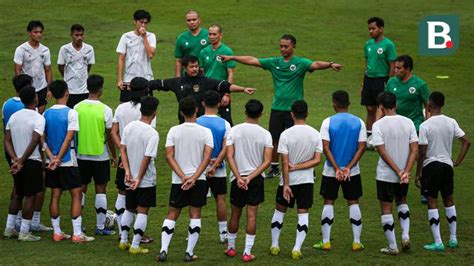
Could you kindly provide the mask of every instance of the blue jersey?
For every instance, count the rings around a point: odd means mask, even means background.
[[[203,115],[197,119],[197,124],[205,127],[210,129],[212,133],[213,137],[214,144],[214,148],[212,152],[212,159],[217,158],[223,147],[223,140],[226,134],[230,128],[230,124],[226,120],[222,118],[217,116],[207,115]],[[219,168],[223,168],[224,167],[223,163]]]
[[[10,118],[14,113],[22,109],[24,109],[24,105],[21,101],[19,97],[12,97],[5,102],[2,109],[3,125],[4,130]]]
[[[54,155],[58,155],[66,137],[68,131],[69,119],[69,113],[72,109],[66,106],[60,108],[51,108],[45,111],[44,115],[46,122],[45,130],[46,136],[46,142],[49,148]],[[67,162],[71,160],[71,151],[69,146],[61,161],[63,162]]]

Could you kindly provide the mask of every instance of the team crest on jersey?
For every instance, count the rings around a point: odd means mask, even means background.
[[[204,39],[203,39],[200,41],[201,45],[206,45],[207,43],[208,42]]]
[[[222,62],[222,57],[220,56],[216,56],[216,60],[219,62]]]
[[[188,46],[189,44],[189,42],[185,42],[185,45]]]
[[[416,92],[416,88],[414,87],[410,87],[409,90],[410,94],[414,94]]]
[[[393,88],[393,91],[397,91],[397,88]]]
[[[43,54],[40,55],[41,59],[44,59],[45,55]]]
[[[295,71],[296,69],[296,65],[292,64],[291,66],[290,64],[290,69],[291,71]]]
[[[372,51],[371,50],[370,46],[368,49],[368,52]]]
[[[382,54],[383,53],[383,49],[382,48],[378,48],[377,51],[378,54]]]
[[[193,84],[193,89],[195,93],[199,92],[200,89],[198,84],[194,85]]]

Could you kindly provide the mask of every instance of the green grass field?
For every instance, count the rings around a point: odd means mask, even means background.
[[[343,72],[321,71],[307,75],[305,82],[305,98],[310,106],[309,124],[318,129],[323,119],[333,113],[330,96],[335,89],[345,89],[350,93],[353,105],[351,111],[365,119],[365,110],[359,105],[360,99],[359,93],[364,63],[362,47],[368,38],[366,19],[376,15],[385,19],[387,36],[395,42],[398,54],[411,54],[415,62],[414,72],[428,83],[431,90],[441,90],[447,97],[445,113],[456,118],[467,134],[472,136],[474,129],[472,122],[474,99],[472,92],[472,66],[474,54],[474,3],[470,1],[360,1],[284,1],[280,0],[176,1],[52,1],[3,0],[0,4],[1,25],[0,30],[0,102],[4,101],[14,93],[10,80],[13,75],[13,56],[15,48],[26,40],[26,26],[29,20],[41,19],[45,26],[43,43],[51,49],[53,68],[53,78],[60,78],[56,63],[59,47],[70,41],[69,30],[71,24],[80,22],[86,29],[86,42],[94,46],[96,54],[96,63],[91,72],[105,76],[106,81],[103,101],[115,109],[118,103],[118,91],[115,86],[117,57],[115,50],[121,34],[133,29],[132,14],[136,9],[143,8],[151,12],[153,18],[148,28],[158,37],[157,52],[152,64],[156,78],[170,78],[174,73],[174,42],[177,35],[185,29],[184,14],[187,9],[197,9],[201,15],[203,26],[219,22],[224,30],[224,41],[239,55],[252,55],[263,57],[279,55],[278,40],[283,33],[292,33],[298,38],[297,54],[316,60],[335,61],[345,65]],[[318,178],[315,185],[314,206],[310,214],[310,229],[302,250],[305,257],[298,264],[472,264],[474,260],[474,216],[472,205],[474,158],[471,151],[461,167],[455,169],[455,198],[458,214],[458,238],[461,246],[455,251],[448,250],[443,253],[431,253],[423,250],[422,245],[433,241],[428,224],[426,206],[420,204],[418,191],[413,184],[409,192],[409,204],[412,216],[411,236],[413,249],[397,257],[389,257],[379,253],[379,249],[387,244],[381,228],[378,203],[376,199],[374,178],[377,156],[376,152],[367,152],[361,160],[364,194],[360,202],[364,225],[362,239],[367,249],[358,253],[350,252],[352,236],[346,203],[340,199],[335,207],[335,221],[332,231],[333,250],[329,252],[316,252],[311,247],[313,243],[320,240],[320,216],[323,202],[319,194],[321,165],[315,168]],[[132,256],[118,250],[116,237],[98,237],[95,242],[84,245],[74,245],[69,242],[53,243],[48,233],[42,233],[43,240],[36,243],[19,243],[14,240],[0,240],[0,264],[91,264],[154,263],[154,257],[159,253],[161,226],[167,211],[171,172],[165,160],[164,140],[169,128],[176,123],[176,100],[172,93],[157,93],[160,102],[157,126],[161,139],[157,161],[158,183],[157,190],[158,206],[150,211],[147,234],[155,238],[155,242],[147,246],[152,252],[141,256]],[[256,242],[253,251],[259,264],[293,264],[290,254],[294,242],[296,222],[296,211],[291,211],[286,217],[280,241],[282,252],[278,258],[270,256],[268,250],[271,243],[270,226],[278,180],[266,180],[266,202],[260,207]],[[442,57],[422,57],[418,55],[418,23],[425,15],[452,14],[459,15],[461,42],[455,55]],[[215,203],[210,199],[203,211],[203,223],[201,236],[194,253],[200,256],[199,264],[240,263],[240,258],[229,259],[223,255],[224,247],[218,243]],[[266,108],[260,125],[267,126],[272,95],[272,83],[270,73],[238,64],[235,79],[236,84],[255,87],[259,90],[253,97],[262,101]],[[186,215],[179,219],[169,253],[169,263],[180,263],[185,252],[188,221]],[[2,158],[0,165],[0,227],[4,227],[12,182],[6,163]],[[94,197],[91,189],[87,195],[83,219],[90,234],[95,226]],[[244,121],[243,105],[250,97],[243,95],[233,95],[233,117],[236,124]],[[68,211],[69,195],[64,193],[62,204],[62,229],[68,233],[72,230]],[[108,186],[108,208],[113,209],[116,196],[115,184],[111,181]],[[447,222],[444,218],[444,208],[440,208],[442,238],[448,240]],[[42,222],[49,225],[48,205],[49,190],[42,212]],[[237,248],[240,254],[244,245],[245,232],[240,230],[237,241]],[[396,220],[396,233],[400,245],[399,226]],[[437,79],[436,75],[447,75],[450,79]],[[456,142],[455,153],[460,148]]]

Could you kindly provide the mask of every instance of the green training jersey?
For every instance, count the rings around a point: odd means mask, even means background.
[[[260,58],[258,59],[262,68],[271,72],[273,80],[274,92],[272,103],[272,110],[291,111],[291,106],[294,101],[303,99],[304,93],[303,83],[306,72],[308,72],[313,61],[308,59],[295,56],[293,56],[289,62],[285,62],[284,58],[281,55],[280,57],[266,58]]]
[[[98,104],[91,104],[86,101],[82,101],[74,108],[78,113],[79,120],[78,143],[78,154],[85,155],[100,155],[104,153],[105,133],[105,119],[104,114],[106,106],[102,103]]]
[[[425,103],[427,103],[429,95],[429,89],[425,81],[413,74],[411,78],[404,83],[397,77],[393,77],[388,80],[385,90],[391,92],[396,95],[397,99],[397,106],[396,110],[397,114],[404,116],[411,119],[415,125],[417,131],[419,131],[420,124],[424,121],[423,108]]]
[[[221,44],[215,51],[210,45],[202,49],[200,53],[199,60],[199,64],[200,68],[204,69],[205,76],[211,78],[219,80],[227,80],[228,76],[228,68],[235,68],[236,62],[232,60],[227,62],[222,62],[221,58],[217,55],[234,55],[232,49],[225,44],[221,43]]]
[[[367,62],[366,76],[373,78],[384,77],[388,77],[390,69],[390,62],[395,60],[397,56],[396,53],[396,49],[394,43],[388,38],[384,37],[381,41],[375,43],[375,39],[371,39],[366,42],[364,48],[364,56]]]
[[[199,57],[200,51],[209,45],[208,33],[208,29],[201,29],[198,35],[194,36],[192,34],[189,30],[180,34],[177,38],[176,43],[175,50],[174,55],[175,53],[175,58],[183,58],[184,56],[188,56],[193,55],[191,56]]]

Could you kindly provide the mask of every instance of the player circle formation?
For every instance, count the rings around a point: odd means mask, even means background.
[[[175,50],[175,78],[155,79],[150,65],[156,51],[156,35],[146,30],[152,16],[146,10],[138,10],[133,15],[134,29],[122,35],[118,45],[117,86],[120,91],[120,103],[115,111],[100,101],[104,91],[104,77],[89,73],[95,61],[94,48],[84,42],[85,30],[79,23],[71,26],[71,42],[60,47],[57,65],[63,79],[52,80],[50,49],[41,43],[44,26],[40,21],[32,21],[27,25],[28,40],[16,49],[14,57],[15,75],[12,82],[17,94],[5,102],[2,110],[5,134],[5,155],[14,179],[4,236],[22,241],[37,241],[42,239],[31,232],[52,231],[52,241],[70,240],[74,243],[94,242],[94,237],[86,235],[82,223],[82,213],[89,184],[94,180],[96,221],[95,236],[116,235],[110,227],[106,190],[110,177],[110,166],[117,167],[115,213],[118,225],[119,249],[134,255],[150,252],[143,244],[154,241],[146,233],[149,209],[156,206],[156,158],[160,138],[155,128],[158,99],[152,96],[152,91],[173,91],[179,103],[177,125],[170,128],[165,140],[166,160],[172,170],[168,212],[162,225],[161,246],[155,260],[165,262],[181,210],[188,207],[189,222],[187,244],[183,261],[194,261],[199,257],[193,253],[201,232],[201,210],[206,204],[209,190],[215,200],[219,243],[226,244],[225,255],[235,257],[240,249],[242,261],[249,262],[255,259],[252,249],[255,239],[259,204],[264,203],[264,178],[280,177],[275,200],[275,210],[270,222],[271,234],[270,253],[276,256],[280,254],[279,239],[287,209],[296,207],[298,215],[295,240],[291,255],[294,260],[302,258],[301,248],[309,229],[309,211],[312,206],[315,177],[314,167],[320,163],[324,152],[326,159],[321,177],[320,194],[324,201],[321,217],[322,240],[312,247],[320,250],[331,251],[331,227],[334,221],[334,206],[340,186],[347,204],[353,234],[352,251],[364,250],[361,240],[362,220],[359,199],[363,194],[359,163],[367,147],[376,149],[380,156],[376,168],[376,189],[381,208],[381,226],[389,244],[381,253],[399,255],[392,206],[395,201],[401,232],[401,250],[410,250],[410,212],[406,197],[412,169],[417,164],[415,181],[428,205],[428,218],[434,241],[424,246],[426,250],[445,251],[441,235],[437,196],[441,193],[450,233],[448,247],[457,248],[456,228],[457,218],[453,197],[453,168],[461,164],[470,146],[469,140],[456,121],[442,113],[445,97],[440,91],[430,92],[426,83],[413,73],[413,59],[407,55],[397,56],[394,43],[384,35],[384,21],[376,16],[367,20],[370,37],[363,48],[366,62],[361,92],[361,104],[367,108],[366,122],[348,112],[351,103],[348,92],[339,90],[332,93],[332,104],[335,114],[323,120],[319,131],[306,123],[309,106],[303,99],[303,83],[306,73],[324,69],[343,70],[341,64],[298,57],[295,53],[296,37],[287,33],[280,38],[280,56],[269,58],[234,55],[232,49],[222,42],[223,28],[215,23],[207,29],[201,28],[199,14],[192,9],[185,14],[188,30],[177,36]],[[265,106],[258,100],[251,99],[244,105],[245,123],[234,125],[231,114],[231,92],[256,93],[255,88],[233,84],[236,63],[262,68],[272,74],[274,90],[268,130],[258,124]],[[71,196],[70,214],[73,231],[71,236],[61,230],[60,199],[66,189]],[[50,213],[52,228],[39,223],[46,187],[51,189]],[[236,240],[244,207],[246,210],[245,247],[236,247]],[[453,139],[460,139],[462,147],[457,158],[452,160]],[[227,193],[231,202],[230,218],[226,207]],[[48,98],[53,99],[54,105],[47,109]],[[230,193],[226,188],[230,180]]]

